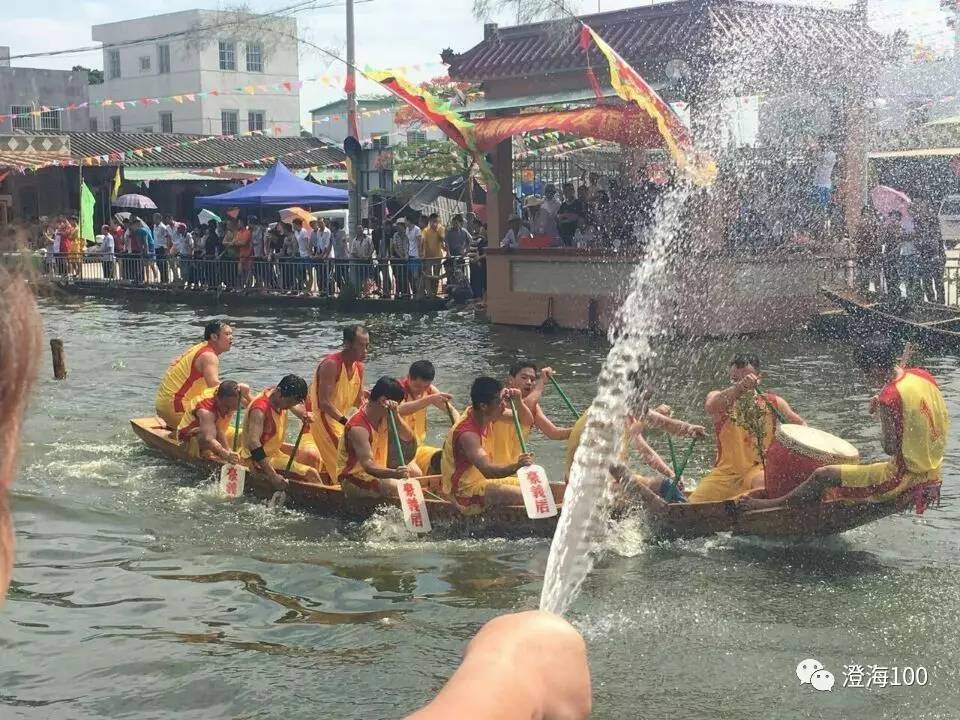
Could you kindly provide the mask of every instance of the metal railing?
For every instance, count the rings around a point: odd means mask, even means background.
[[[912,297],[941,305],[960,306],[960,257],[953,255],[946,258],[945,264],[921,269],[915,286],[908,291],[905,279],[901,278],[899,264],[885,265],[881,262],[865,262],[849,257],[838,257],[818,258],[818,276],[820,287],[855,290],[862,294],[873,293],[892,295],[906,295],[910,292]]]
[[[400,258],[361,260],[344,260],[294,257],[248,258],[168,257],[154,258],[138,255],[117,253],[112,255],[96,254],[75,255],[49,254],[40,261],[40,270],[44,275],[66,282],[98,283],[115,286],[154,287],[214,292],[252,291],[277,294],[333,297],[348,294],[363,297],[395,298],[434,297],[462,287],[461,292],[478,297],[476,282],[482,274],[477,263],[466,257],[449,257],[411,261]]]

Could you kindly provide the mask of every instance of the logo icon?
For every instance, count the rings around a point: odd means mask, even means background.
[[[801,684],[810,684],[812,676],[817,672],[823,669],[824,666],[818,660],[812,659],[807,659],[799,663],[796,669],[796,674]]]
[[[819,670],[812,675],[810,681],[811,685],[818,691],[831,691],[835,683],[835,679],[833,674],[826,670]]]

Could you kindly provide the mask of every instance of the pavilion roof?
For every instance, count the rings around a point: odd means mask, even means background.
[[[728,0],[678,0],[659,4],[583,16],[579,18],[594,29],[630,64],[639,68],[662,67],[665,61],[674,58],[689,59],[709,51],[710,45],[721,48],[732,43],[746,41],[778,46],[790,51],[805,47],[816,59],[865,58],[884,54],[884,37],[870,29],[857,11],[795,6],[766,1]],[[485,40],[461,54],[443,51],[451,79],[472,82],[578,70],[587,68],[587,55],[578,47],[579,25],[570,19],[536,23],[503,28],[488,25]],[[603,63],[600,54],[592,47],[589,62],[595,66]]]

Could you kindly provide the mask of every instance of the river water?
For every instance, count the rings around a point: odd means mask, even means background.
[[[346,528],[329,519],[215,498],[198,472],[170,463],[142,447],[128,427],[128,418],[151,413],[156,383],[171,358],[197,338],[206,316],[195,310],[142,303],[45,299],[42,309],[47,335],[65,340],[70,376],[54,383],[46,360],[27,421],[20,473],[13,495],[18,544],[14,584],[0,620],[0,718],[61,719],[104,718],[327,718],[397,718],[433,694],[455,666],[466,640],[495,614],[537,606],[549,544],[545,539],[409,539],[395,515]],[[704,540],[645,545],[638,522],[620,522],[569,615],[588,639],[595,690],[595,717],[691,720],[794,718],[960,718],[960,516],[956,443],[945,472],[944,506],[921,519],[900,515],[830,540],[799,545],[720,536]],[[502,376],[514,358],[524,355],[551,364],[574,403],[587,407],[606,345],[600,338],[493,327],[457,313],[350,318],[302,310],[242,312],[235,314],[236,348],[222,358],[222,376],[266,386],[288,371],[309,374],[318,358],[337,346],[342,323],[366,320],[373,340],[368,374],[401,373],[412,360],[427,356],[438,366],[438,384],[464,403],[471,378],[482,372]],[[762,353],[769,387],[784,395],[811,424],[847,438],[867,457],[880,453],[878,433],[865,409],[868,393],[844,348],[801,335],[740,343]],[[655,401],[671,403],[679,416],[703,422],[702,396],[723,381],[732,341],[659,347],[660,383]],[[871,688],[841,687],[848,665],[926,668],[926,687],[881,687],[877,669]],[[953,358],[926,358],[947,395],[955,428],[960,427],[960,376]],[[805,658],[816,658],[838,678],[832,693],[800,685],[794,669]],[[539,437],[531,445],[552,478],[561,476],[562,448]],[[713,449],[705,442],[690,461],[695,473],[708,467]],[[543,406],[556,421],[569,420],[555,394]],[[431,433],[438,441],[447,424],[432,416]]]

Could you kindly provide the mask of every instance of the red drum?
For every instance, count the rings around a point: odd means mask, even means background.
[[[765,475],[765,489],[768,498],[775,498],[783,496],[808,479],[813,470],[830,465],[859,463],[859,454],[856,448],[845,440],[815,428],[792,424],[782,424],[777,429],[775,439],[766,452]]]

